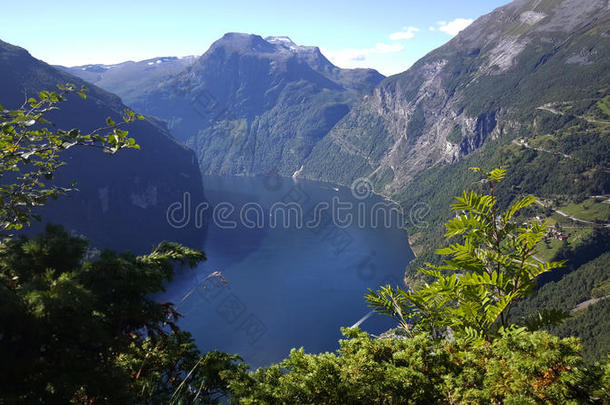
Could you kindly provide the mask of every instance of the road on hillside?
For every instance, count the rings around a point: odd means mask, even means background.
[[[527,142],[523,140],[519,140],[515,139],[511,143],[530,149],[538,151],[552,154],[564,157],[564,158],[573,159],[573,157],[569,155],[559,152],[551,151],[543,148],[539,148],[530,146]]]
[[[544,106],[537,107],[536,109],[546,111],[556,115],[565,115],[565,113],[561,111],[555,109],[548,105],[544,105]],[[595,123],[599,124],[610,125],[610,122],[608,121],[597,120],[580,116],[574,116],[576,117],[584,120],[590,123]]]
[[[603,227],[610,228],[610,224],[601,224],[591,221],[581,219],[570,215],[560,210],[555,209],[551,207],[551,210],[557,213],[562,216],[572,220],[578,222],[589,224],[594,226],[594,227],[598,226]],[[544,208],[548,208],[545,204],[538,200],[534,201],[539,205]]]

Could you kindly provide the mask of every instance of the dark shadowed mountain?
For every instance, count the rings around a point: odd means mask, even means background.
[[[65,225],[68,229],[90,237],[96,246],[122,249],[145,250],[162,240],[173,240],[199,246],[203,238],[202,230],[195,232],[191,229],[174,229],[166,221],[166,209],[173,202],[182,200],[184,192],[189,191],[194,201],[202,201],[204,197],[200,173],[193,152],[175,141],[162,126],[151,121],[140,121],[125,127],[141,146],[141,150],[121,151],[112,157],[97,150],[83,148],[67,151],[64,156],[67,164],[58,171],[55,180],[57,184],[69,186],[75,180],[79,191],[48,204],[42,211],[44,220]],[[78,85],[85,84],[90,88],[86,101],[76,97],[60,105],[60,110],[54,112],[48,116],[56,126],[63,129],[79,128],[87,132],[104,125],[107,115],[118,121],[125,107],[119,98],[72,75],[54,68],[32,57],[26,50],[0,41],[0,103],[7,108],[16,108],[22,105],[25,99],[41,90],[54,90],[57,84],[71,82]]]
[[[274,168],[284,175],[291,175],[299,170],[312,149],[329,131],[332,127],[350,111],[352,105],[382,80],[383,76],[371,69],[341,69],[331,64],[316,47],[298,46],[286,37],[271,37],[264,39],[257,35],[229,33],[217,41],[198,60],[181,72],[166,80],[137,90],[121,89],[121,83],[104,84],[107,89],[114,88],[134,109],[160,118],[168,122],[173,135],[196,151],[202,172],[211,174],[251,175],[265,173]],[[77,69],[73,73],[87,77]]]

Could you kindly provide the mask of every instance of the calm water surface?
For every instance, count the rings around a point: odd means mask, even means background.
[[[208,259],[195,269],[180,270],[160,299],[174,302],[184,316],[179,323],[182,328],[191,332],[202,351],[217,350],[238,354],[254,367],[276,362],[286,357],[292,347],[304,347],[307,352],[334,351],[338,346],[341,327],[351,326],[371,312],[363,298],[368,288],[375,288],[382,284],[398,284],[412,255],[405,232],[397,226],[397,221],[390,226],[383,225],[383,209],[377,211],[378,227],[372,227],[371,208],[384,201],[376,196],[358,200],[349,189],[318,182],[279,178],[207,177],[203,179],[210,208],[200,205],[198,213],[204,212],[208,235],[205,250]],[[353,225],[343,228],[332,223],[330,210],[322,211],[318,203],[325,202],[332,206],[333,198],[343,204],[352,204]],[[283,223],[283,216],[275,211],[276,225],[272,226],[271,206],[278,201],[297,203],[302,208],[304,224],[299,228],[293,215],[290,226]],[[393,326],[393,319],[373,313],[360,324],[361,328],[372,333],[379,333]],[[198,201],[190,201],[191,220],[195,222]],[[218,270],[226,282],[208,275]],[[263,212],[257,225],[253,226],[257,213]],[[246,221],[240,218],[240,211],[248,213]],[[212,212],[217,207],[216,220]],[[319,214],[313,216],[317,205]],[[320,224],[313,225],[315,217]]]

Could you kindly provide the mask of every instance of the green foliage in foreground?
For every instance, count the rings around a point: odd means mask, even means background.
[[[36,238],[7,238],[0,241],[0,404],[172,404],[214,403],[226,393],[225,383],[218,374],[220,370],[237,373],[245,368],[236,356],[215,352],[201,356],[189,333],[179,330],[176,324],[179,314],[170,303],[157,303],[151,296],[163,290],[163,284],[172,278],[175,264],[194,266],[205,258],[203,252],[165,241],[144,257],[105,251],[95,258],[86,240],[70,236],[60,227],[49,226],[44,234]],[[46,183],[63,164],[60,153],[74,146],[98,147],[111,154],[123,148],[140,148],[120,125],[144,118],[127,109],[119,124],[107,117],[106,126],[84,135],[78,128],[67,131],[52,128],[44,116],[55,109],[72,92],[85,98],[87,89],[68,84],[58,86],[60,92],[41,92],[17,110],[0,110],[0,231],[20,228],[33,217],[32,209],[69,190]]]
[[[164,283],[172,278],[174,262],[192,266],[205,259],[203,252],[189,249],[177,244],[164,242],[145,257],[104,251],[95,260],[86,260],[88,241],[68,235],[61,227],[49,226],[44,234],[34,239],[6,239],[0,245],[0,403],[12,404],[52,403],[113,404],[156,403],[207,403],[222,394],[223,383],[218,375],[218,370],[239,370],[235,363],[238,357],[214,352],[202,357],[189,334],[178,329],[175,323],[179,315],[170,303],[157,303],[150,295],[162,291]]]
[[[65,163],[60,157],[60,153],[75,146],[98,147],[109,153],[114,153],[123,148],[139,148],[134,139],[128,137],[128,132],[118,127],[144,117],[137,115],[132,110],[126,110],[121,123],[117,124],[109,116],[106,120],[106,126],[85,134],[78,129],[64,130],[53,128],[51,123],[44,116],[56,109],[60,102],[66,101],[69,94],[78,93],[82,98],[86,98],[87,87],[76,88],[74,84],[69,83],[65,85],[58,85],[59,92],[40,91],[38,98],[30,98],[21,108],[14,110],[6,110],[0,104],[0,181],[0,230],[19,229],[31,219],[33,208],[43,204],[50,198],[55,198],[71,189],[47,184],[53,177],[55,171]]]
[[[514,219],[518,212],[536,201],[536,197],[528,196],[520,199],[503,212],[499,211],[495,194],[496,185],[505,177],[506,171],[503,167],[486,173],[477,168],[472,169],[484,175],[483,181],[489,185],[489,194],[482,194],[472,191],[457,198],[451,209],[457,214],[446,223],[446,238],[460,238],[445,249],[439,249],[437,253],[444,256],[443,264],[438,266],[428,264],[419,271],[435,281],[412,287],[409,291],[385,285],[379,292],[370,291],[366,298],[377,311],[397,317],[404,329],[411,330],[410,323],[416,323],[416,329],[427,331],[437,337],[448,330],[468,335],[473,340],[492,338],[499,328],[507,328],[509,313],[515,302],[529,294],[535,288],[536,277],[562,266],[563,262],[540,262],[534,257],[536,246],[544,239],[548,227],[536,220],[528,224],[521,224]],[[548,323],[564,319],[559,312],[538,314],[534,330]]]
[[[427,334],[417,334],[411,337],[374,338],[357,330],[343,330],[350,339],[342,340],[338,353],[305,354],[302,349],[292,351],[289,358],[279,364],[235,377],[229,385],[235,401],[244,404],[431,404],[439,403],[458,404],[535,404],[544,403],[563,404],[594,403],[609,399],[609,379],[610,361],[604,368],[596,366],[586,369],[580,353],[580,346],[576,338],[561,339],[544,332],[527,332],[522,329],[506,332],[496,340],[474,347],[464,340],[431,339]]]

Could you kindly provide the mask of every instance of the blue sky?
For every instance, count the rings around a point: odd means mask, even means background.
[[[508,2],[508,0],[411,0],[389,1],[354,0],[266,1],[247,0],[201,1],[176,0],[172,1],[110,0],[103,1],[45,0],[32,0],[26,3],[12,2],[2,5],[3,22],[0,26],[0,39],[28,49],[32,55],[51,64],[76,65],[94,63],[113,63],[129,60],[139,60],[160,56],[200,55],[205,52],[211,43],[227,32],[255,33],[262,36],[277,35],[289,36],[298,45],[318,45],[327,57],[340,67],[372,67],[387,75],[403,71],[426,53],[448,41],[458,30],[470,21]]]

